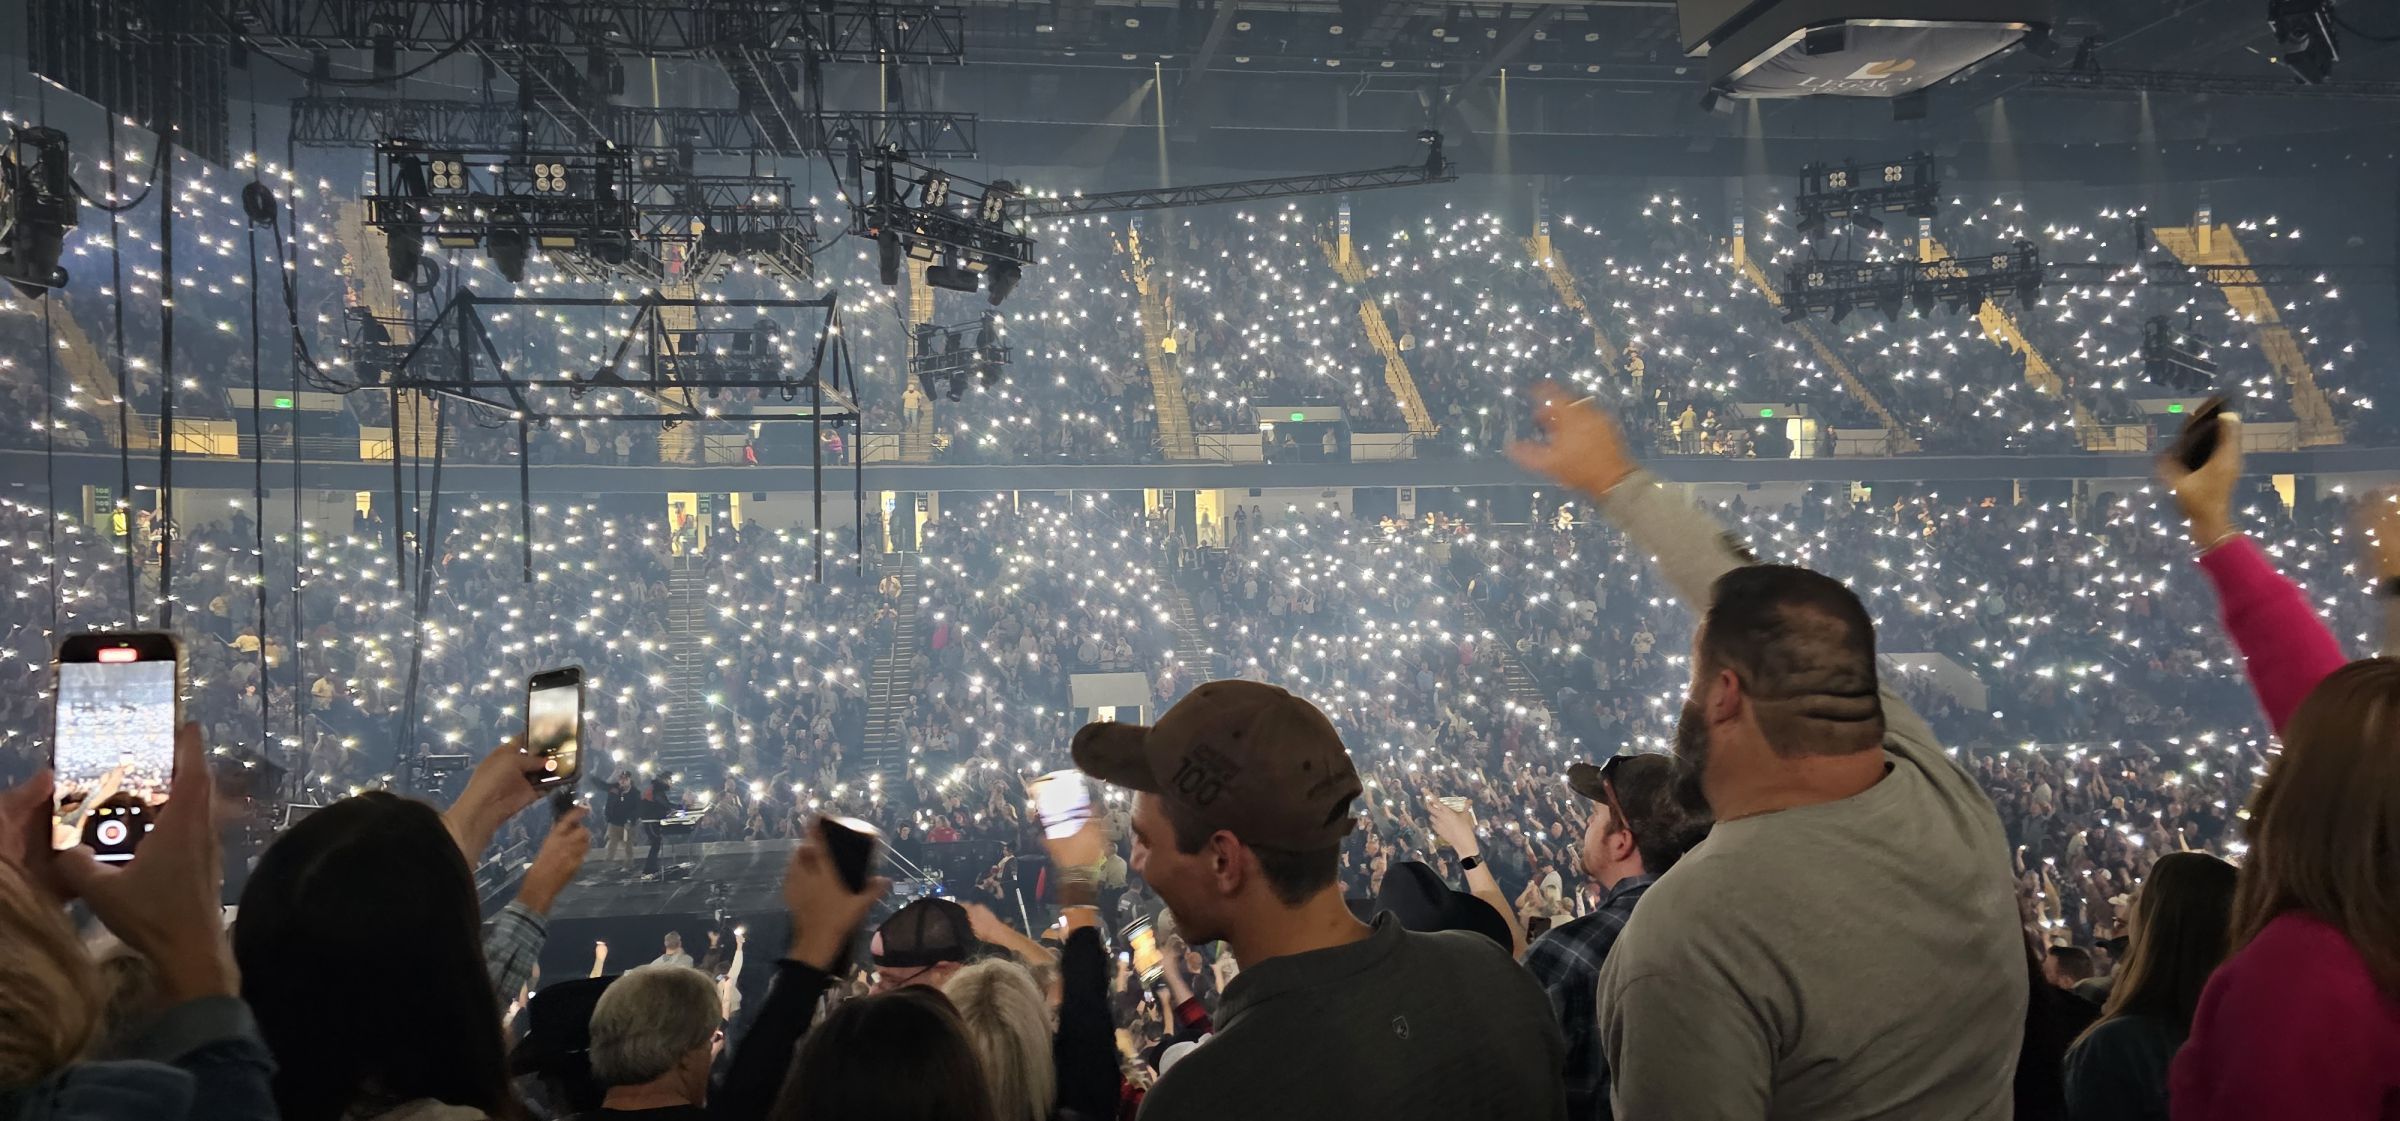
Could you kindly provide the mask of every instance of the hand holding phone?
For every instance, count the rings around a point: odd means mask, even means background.
[[[68,636],[60,645],[57,658],[51,764],[54,775],[52,847],[60,851],[86,845],[102,863],[128,863],[167,802],[175,771],[181,671],[179,646],[171,636],[155,633],[97,633]]]
[[[845,887],[852,893],[864,892],[875,867],[877,851],[882,839],[881,831],[871,824],[854,818],[827,815],[819,818],[819,827],[827,851]]]
[[[1059,841],[1071,836],[1094,816],[1094,803],[1089,782],[1079,771],[1061,770],[1040,776],[1029,783],[1029,795],[1032,807],[1048,838]]]
[[[528,681],[527,719],[525,742],[527,750],[542,762],[542,771],[533,778],[538,787],[572,787],[580,774],[583,727],[583,672],[580,667],[565,667],[534,674]]]

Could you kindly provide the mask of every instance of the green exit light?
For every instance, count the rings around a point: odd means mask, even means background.
[[[273,399],[273,407],[280,409],[291,409],[294,405],[294,399],[289,396],[278,396]]]
[[[1299,411],[1295,411],[1290,414],[1288,419],[1293,422],[1301,422],[1305,420],[1306,416],[1305,412]]]
[[[2185,410],[2185,406],[2180,403],[2171,403],[2168,407],[2168,412],[2172,414],[2182,414]]]
[[[1771,408],[1761,408],[1758,415],[1764,418],[1770,418],[1774,416],[1774,410]]]

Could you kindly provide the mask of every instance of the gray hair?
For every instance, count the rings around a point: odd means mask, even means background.
[[[1056,1101],[1056,1078],[1046,1000],[1027,968],[1009,959],[990,959],[960,968],[943,989],[959,1012],[991,1092],[998,1121],[1046,1121]]]
[[[707,975],[692,967],[652,963],[626,972],[607,987],[594,1007],[590,1023],[590,1063],[595,1080],[606,1087],[647,1083],[670,1071],[689,1054],[712,1043],[722,1012],[717,988]]]

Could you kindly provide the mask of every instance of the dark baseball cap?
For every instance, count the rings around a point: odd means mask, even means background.
[[[591,1043],[589,1027],[591,1015],[601,995],[617,978],[613,976],[568,980],[545,987],[532,995],[523,1011],[526,1033],[510,1054],[510,1071],[516,1075],[539,1074],[569,1079],[589,1076],[588,1055]]]
[[[1373,906],[1391,913],[1404,929],[1415,932],[1467,931],[1482,934],[1506,951],[1513,949],[1513,937],[1505,918],[1483,899],[1448,886],[1432,868],[1420,861],[1406,861],[1390,865]]]
[[[1653,873],[1661,872],[1702,840],[1714,824],[1709,808],[1695,796],[1692,785],[1683,781],[1687,765],[1672,755],[1656,753],[1629,753],[1616,756],[1600,765],[1577,763],[1569,766],[1567,784],[1585,798],[1611,805],[1625,828],[1631,831]]]
[[[1121,787],[1156,794],[1178,806],[1207,830],[1228,830],[1246,844],[1288,850],[1334,848],[1352,829],[1351,803],[1364,792],[1356,769],[1334,726],[1316,706],[1278,687],[1237,679],[1201,684],[1150,726],[1115,723],[1087,723],[1074,737],[1071,754],[1078,768],[1095,779]]]
[[[927,896],[911,902],[893,913],[876,931],[870,948],[877,966],[906,969],[928,967],[944,963],[968,961],[976,945],[969,916],[963,906],[951,900]]]

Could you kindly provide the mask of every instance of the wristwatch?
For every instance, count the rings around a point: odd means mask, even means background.
[[[1479,854],[1461,857],[1460,864],[1462,871],[1471,871],[1481,866],[1482,860]]]

